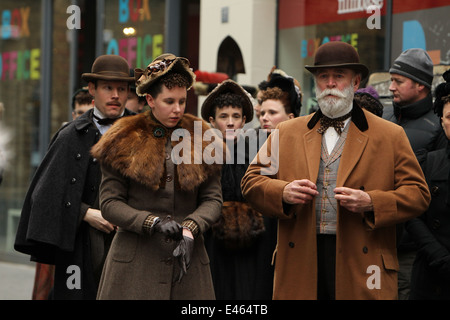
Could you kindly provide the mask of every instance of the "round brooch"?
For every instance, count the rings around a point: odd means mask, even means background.
[[[164,137],[165,133],[165,132],[164,128],[158,127],[154,129],[153,134],[155,137],[159,138]]]

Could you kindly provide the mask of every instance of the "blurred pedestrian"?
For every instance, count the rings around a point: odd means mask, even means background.
[[[406,222],[406,229],[417,245],[418,251],[412,269],[410,300],[450,300],[450,198],[449,187],[450,179],[449,175],[450,171],[450,71],[445,71],[444,76],[445,82],[440,84],[435,91],[434,110],[440,120],[447,139],[447,147],[429,152],[425,162],[423,168],[432,197],[430,205],[427,211],[419,217]]]
[[[135,80],[129,76],[129,65],[125,59],[116,55],[102,55],[95,59],[90,73],[85,73],[81,76],[88,84],[89,92],[94,98],[95,106],[76,119],[63,126],[53,137],[48,149],[32,180],[23,205],[15,243],[15,250],[30,255],[32,261],[55,265],[54,288],[52,298],[57,299],[95,299],[104,259],[114,233],[115,226],[103,218],[99,208],[98,193],[101,176],[101,171],[96,159],[90,156],[90,149],[118,118],[132,114],[125,107],[129,83]]]
[[[403,130],[353,103],[354,93],[369,72],[366,66],[360,63],[357,51],[350,45],[344,42],[332,41],[320,46],[316,52],[313,66],[305,66],[314,76],[319,110],[313,114],[280,123],[276,131],[271,133],[266,142],[268,155],[259,153],[248,169],[242,181],[243,195],[254,209],[266,215],[278,218],[278,238],[275,262],[274,299],[395,299],[397,295],[397,264],[395,241],[395,225],[422,213],[429,204],[430,195],[422,172]],[[261,162],[271,158],[271,163]]]
[[[139,96],[136,91],[136,83],[131,83],[127,101],[126,106],[127,109],[134,112],[138,114],[144,112],[147,105],[146,98],[143,96]],[[134,69],[130,69],[130,76],[134,78]]]
[[[74,120],[83,114],[87,111],[94,107],[94,103],[92,95],[89,92],[88,87],[83,87],[75,91],[72,98],[72,120]]]
[[[105,218],[119,227],[106,260],[98,293],[98,299],[147,299],[166,300],[215,299],[208,257],[204,245],[203,233],[220,217],[222,198],[220,183],[220,165],[204,159],[204,149],[209,143],[202,144],[195,136],[209,129],[208,124],[195,116],[186,114],[187,90],[192,87],[195,77],[190,68],[188,59],[170,54],[163,54],[150,63],[145,70],[135,70],[137,93],[146,97],[150,110],[122,120],[106,133],[91,152],[99,160],[103,175],[100,194],[101,209]],[[190,161],[198,157],[190,152],[200,155],[202,162]]]
[[[399,55],[390,68],[391,82],[389,89],[393,96],[393,108],[384,108],[383,117],[403,127],[419,163],[423,162],[428,152],[446,147],[446,138],[438,119],[434,114],[431,87],[433,79],[433,62],[425,50],[416,48],[406,50]],[[402,224],[398,228],[398,256],[400,265],[399,276],[399,300],[408,299],[412,265],[417,252],[417,248]]]

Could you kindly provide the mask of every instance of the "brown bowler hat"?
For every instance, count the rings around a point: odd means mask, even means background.
[[[146,95],[149,87],[159,78],[169,72],[179,73],[186,76],[189,82],[188,90],[191,88],[195,80],[195,75],[190,67],[190,63],[188,59],[183,57],[178,57],[170,53],[165,53],[154,59],[144,70],[137,68],[134,70],[134,74],[137,86],[136,91],[138,95],[142,96]]]
[[[88,82],[92,82],[97,80],[118,81],[134,82],[134,78],[130,77],[129,70],[129,65],[127,61],[122,57],[117,55],[101,55],[95,59],[91,69],[91,73],[82,73],[82,79]]]
[[[243,114],[246,118],[246,124],[252,120],[254,111],[253,110],[253,105],[249,97],[250,95],[237,83],[230,79],[227,79],[215,87],[207,97],[203,103],[201,109],[201,115],[203,119],[209,122],[209,117],[212,116],[215,105],[213,104],[215,99],[219,96],[226,93],[233,93],[242,96],[245,104],[241,106],[243,110]]]
[[[323,68],[349,68],[361,74],[363,79],[367,77],[369,73],[368,69],[365,65],[360,63],[359,56],[355,48],[348,43],[337,41],[332,41],[324,44],[319,47],[315,55],[314,66],[305,66],[306,69],[312,73]]]

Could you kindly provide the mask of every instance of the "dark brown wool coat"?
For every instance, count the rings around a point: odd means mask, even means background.
[[[112,244],[103,272],[98,294],[98,299],[214,299],[214,293],[209,266],[209,259],[204,246],[202,233],[210,227],[220,216],[222,201],[220,178],[220,165],[207,165],[204,160],[199,164],[174,164],[171,151],[179,145],[178,138],[171,142],[179,131],[167,130],[152,117],[151,112],[118,121],[102,138],[91,152],[101,163],[103,175],[100,193],[101,208],[105,218],[118,227],[118,232]],[[176,243],[157,233],[150,235],[144,233],[142,228],[144,221],[149,214],[164,217],[169,214],[179,223],[186,219],[194,220],[200,228],[200,234],[195,240],[195,247],[190,267],[180,283],[173,283],[179,272],[177,261],[171,257]],[[210,127],[204,121],[191,115],[185,114],[178,128],[182,129],[188,146],[197,153],[212,143],[206,140],[199,149],[194,143],[194,127],[201,128],[203,132]],[[160,136],[161,130],[165,130],[164,135]],[[190,157],[194,160],[194,151]]]

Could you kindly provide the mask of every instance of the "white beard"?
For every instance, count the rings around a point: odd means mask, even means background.
[[[325,89],[322,91],[319,90],[316,84],[315,90],[318,103],[320,109],[324,115],[330,118],[337,118],[343,116],[351,111],[353,105],[352,103],[354,95],[354,91],[352,83],[341,91],[337,89]],[[331,94],[337,97],[332,97],[328,96],[330,94]]]

